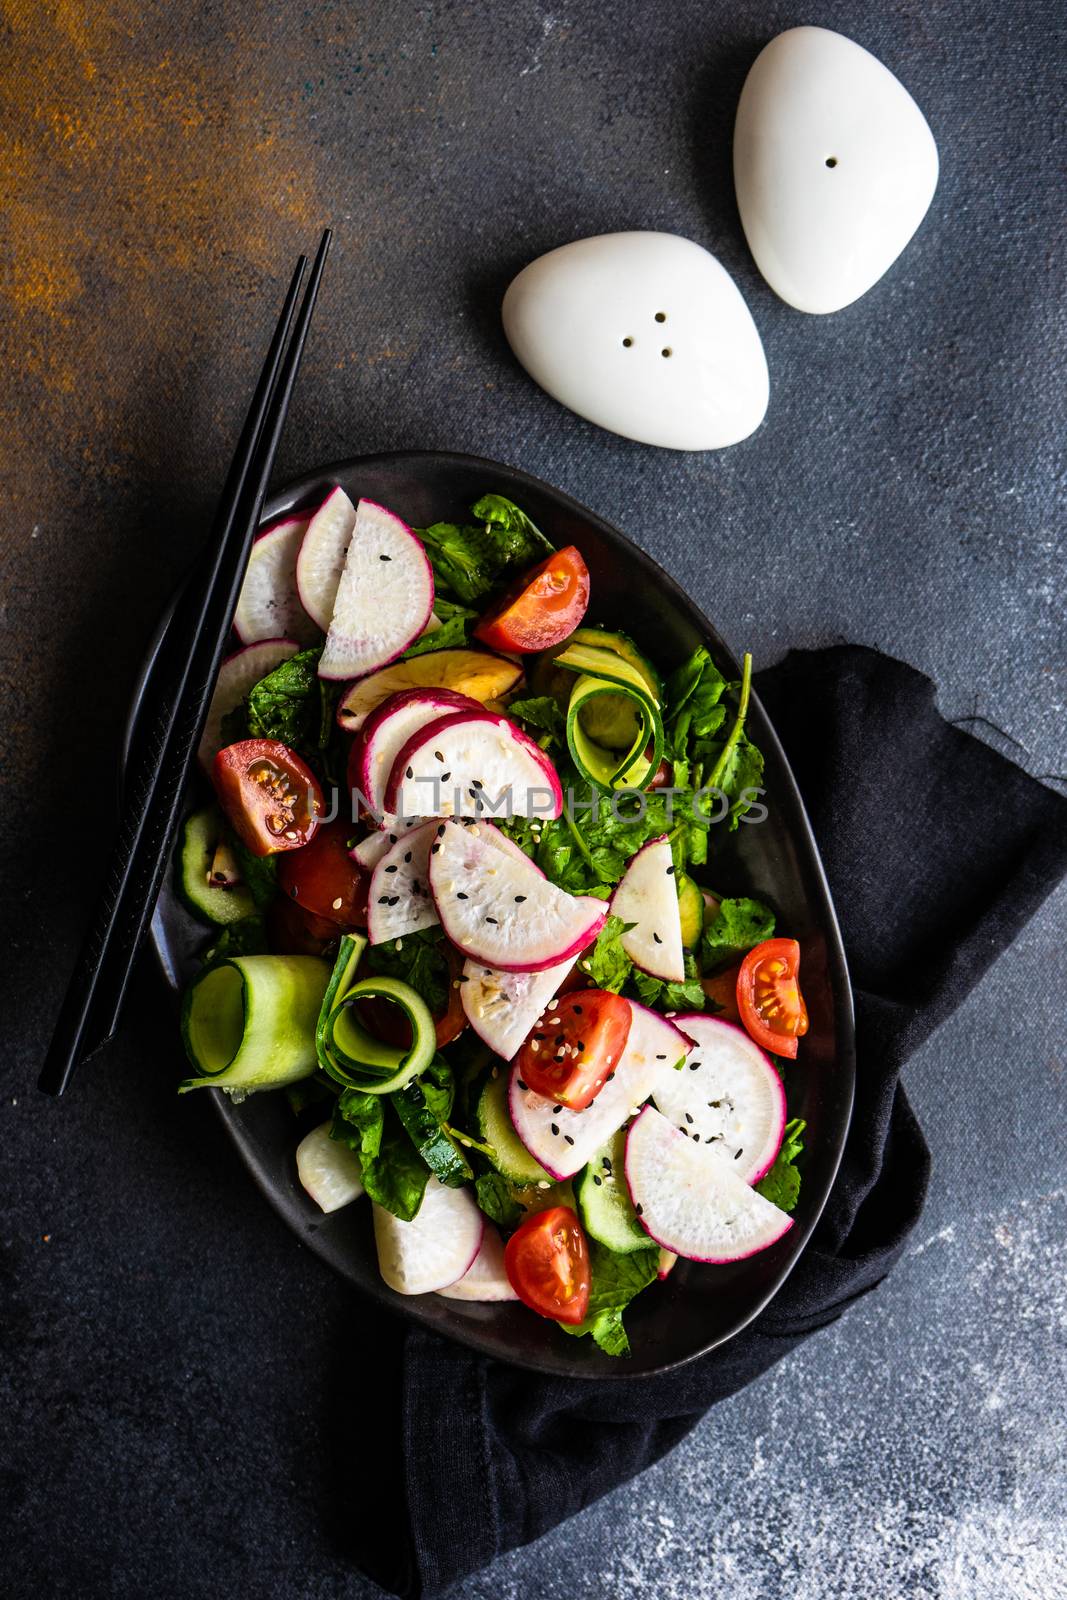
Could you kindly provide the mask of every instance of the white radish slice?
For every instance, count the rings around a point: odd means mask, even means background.
[[[675,1020],[696,1044],[683,1071],[663,1073],[652,1093],[657,1108],[690,1139],[703,1145],[717,1144],[734,1162],[737,1175],[750,1184],[759,1180],[772,1166],[781,1143],[786,1119],[786,1100],[782,1082],[769,1058],[742,1029],[726,1021],[701,1014],[685,1014]]]
[[[320,677],[331,681],[363,677],[394,660],[421,634],[432,611],[434,592],[433,572],[420,541],[398,516],[372,501],[360,500],[318,671]]]
[[[348,853],[350,858],[366,870],[372,871],[395,842],[399,835],[395,831],[391,833],[375,831],[356,844]]]
[[[386,793],[396,757],[416,733],[444,717],[462,710],[482,711],[480,704],[466,696],[442,689],[412,689],[394,695],[382,703],[367,719],[359,737],[356,767],[360,789],[367,808],[377,817],[382,817],[381,827],[394,832],[394,819],[386,810]]]
[[[283,661],[298,653],[300,646],[294,639],[274,638],[245,646],[225,659],[221,664],[198,752],[199,763],[209,773],[215,756],[222,747],[222,720],[241,703],[253,687]]]
[[[606,902],[571,896],[546,879],[527,858],[515,859],[486,838],[484,828],[470,829],[453,822],[440,823],[430,852],[429,877],[436,908],[446,935],[464,955],[484,965],[515,972],[537,972],[577,956],[597,935],[608,915]]]
[[[517,1063],[512,1069],[508,1102],[513,1125],[523,1145],[553,1178],[562,1179],[575,1175],[640,1108],[650,1095],[661,1072],[685,1057],[692,1046],[684,1034],[667,1019],[631,1000],[631,1028],[621,1060],[612,1067],[613,1074],[588,1107],[580,1111],[569,1110],[529,1090],[522,1081]],[[546,1010],[546,1021],[550,1026],[552,1006]]]
[[[429,850],[436,836],[436,824],[432,820],[399,837],[375,867],[371,877],[368,894],[367,928],[370,945],[377,945],[437,924],[439,920],[430,891],[428,879]]]
[[[330,1213],[352,1202],[364,1193],[358,1155],[344,1144],[330,1138],[330,1123],[326,1122],[309,1133],[302,1139],[296,1150],[297,1173],[302,1186],[323,1212]]]
[[[553,764],[537,744],[505,716],[479,711],[460,711],[431,723],[413,735],[397,754],[386,793],[386,809],[396,816],[464,816],[478,818],[486,814],[551,819],[560,816],[563,806],[562,788]]]
[[[329,629],[337,591],[356,520],[356,509],[343,489],[335,487],[311,517],[297,558],[295,574],[299,596],[304,610],[324,633]]]
[[[457,1282],[436,1292],[443,1297],[459,1301],[490,1302],[517,1301],[518,1297],[507,1276],[504,1263],[504,1246],[498,1231],[487,1224],[479,1252],[470,1268]]]
[[[376,1203],[373,1208],[375,1236],[380,1273],[387,1285],[399,1294],[410,1295],[431,1292],[451,1286],[466,1274],[478,1256],[484,1232],[484,1219],[468,1188],[449,1188],[432,1175],[428,1181],[420,1208],[411,1221],[402,1221]]]
[[[644,845],[632,858],[612,897],[611,910],[625,922],[635,924],[621,939],[623,949],[634,963],[652,976],[671,982],[683,982],[685,974],[679,906],[670,844],[665,834]]]
[[[577,958],[571,957],[561,963],[536,973],[505,971],[468,960],[464,965],[461,999],[465,1014],[473,1029],[495,1054],[507,1062],[512,1060],[546,1007],[572,969]]]
[[[625,1177],[641,1225],[661,1247],[687,1259],[716,1263],[740,1260],[770,1247],[790,1229],[793,1219],[739,1177],[729,1156],[717,1145],[696,1145],[653,1107],[646,1107],[636,1119],[626,1139]]]
[[[253,543],[233,622],[234,630],[244,644],[287,636],[306,646],[319,640],[320,630],[301,605],[296,584],[296,560],[310,520],[304,516],[288,516],[261,532]]]
[[[667,1278],[677,1263],[678,1257],[675,1253],[661,1247],[657,1269],[657,1278],[661,1281]]]

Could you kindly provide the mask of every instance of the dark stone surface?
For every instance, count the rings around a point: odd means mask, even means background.
[[[360,1306],[285,1230],[246,1181],[206,1105],[173,1100],[178,1048],[161,988],[146,970],[121,1038],[59,1105],[40,1101],[31,1087],[83,920],[110,814],[117,729],[147,633],[201,536],[292,258],[328,219],[339,233],[284,450],[281,474],[359,450],[438,445],[499,456],[547,477],[620,524],[686,581],[729,639],[769,662],[789,644],[855,638],[907,658],[934,676],[946,714],[985,716],[1033,773],[1064,772],[1062,645],[1063,228],[1055,142],[1064,100],[1063,8],[827,3],[817,15],[768,4],[362,5],[45,8],[15,0],[3,10],[3,186],[12,253],[0,286],[5,391],[2,669],[6,1046],[3,1070],[5,1326],[0,1386],[0,1495],[12,1513],[3,1573],[9,1594],[358,1596],[370,1591],[344,1564],[344,1515],[321,1511],[374,1445],[347,1430],[337,1396],[358,1386]],[[1061,891],[908,1075],[938,1163],[926,1230],[892,1281],[770,1377],[717,1410],[676,1455],[631,1487],[465,1586],[467,1596],[596,1596],[623,1588],[692,1600],[722,1585],[738,1595],[1053,1596],[1065,1561],[1063,899]],[[498,330],[497,301],[512,272],[544,249],[585,233],[658,226],[702,241],[735,273],[765,339],[773,384],[768,420],[753,439],[721,455],[672,455],[617,440],[560,410],[514,367]],[[746,257],[729,182],[729,127],[743,75],[762,42],[798,20],[840,27],[896,69],[927,114],[942,151],[942,182],[919,236],[871,295],[833,318],[809,319],[775,301]]]

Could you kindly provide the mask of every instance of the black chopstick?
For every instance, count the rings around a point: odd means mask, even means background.
[[[63,1002],[38,1085],[46,1093],[61,1095],[78,1063],[107,1040],[117,1027],[132,968],[156,901],[182,812],[187,775],[201,738],[212,695],[300,363],[331,238],[329,229],[322,235],[299,316],[294,317],[307,262],[299,258],[229,470],[208,544],[180,602],[168,658],[173,671],[165,694],[154,708],[153,721],[136,742],[124,795],[121,824],[100,897]]]

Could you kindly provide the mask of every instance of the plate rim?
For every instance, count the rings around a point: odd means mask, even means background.
[[[419,1314],[420,1297],[412,1297],[412,1304],[395,1306],[345,1274],[313,1230],[299,1232],[277,1194],[277,1188],[226,1096],[216,1092],[208,1097],[259,1190],[298,1238],[334,1271],[384,1309],[479,1354],[543,1376],[577,1379],[587,1382],[650,1379],[685,1366],[734,1340],[770,1305],[805,1254],[837,1180],[855,1108],[856,1049],[853,995],[840,925],[819,849],[793,770],[772,721],[753,688],[751,699],[761,725],[760,745],[773,749],[805,848],[806,866],[814,875],[826,911],[827,959],[837,1045],[833,1069],[848,1076],[843,1088],[846,1103],[824,1193],[794,1251],[768,1290],[757,1295],[739,1322],[686,1355],[634,1372],[622,1362],[586,1373],[523,1355],[505,1356],[480,1337],[476,1325],[464,1330],[443,1326]],[[593,525],[609,545],[618,547],[667,594],[705,640],[740,673],[740,661],[703,611],[656,559],[598,513],[547,481],[503,461],[455,451],[403,449],[339,458],[305,472],[272,490],[263,504],[260,525],[302,506],[331,479],[374,467],[442,463],[490,475],[504,471],[513,480],[547,496],[582,521]],[[138,719],[182,589],[181,585],[161,615],[142,659],[132,693],[121,744],[120,769],[124,774]],[[156,964],[173,996],[180,994],[181,980],[168,955],[158,908],[154,911],[149,933]]]

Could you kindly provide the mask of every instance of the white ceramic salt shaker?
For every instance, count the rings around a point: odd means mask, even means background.
[[[936,142],[921,111],[902,84],[878,59],[847,37],[823,28],[803,26],[779,34],[761,51],[745,80],[736,116],[733,153],[736,194],[745,234],[758,267],[771,288],[792,307],[811,313],[835,312],[867,293],[905,248],[929,207],[939,177]]]
[[[755,431],[766,412],[769,392],[768,372],[760,338],[740,291],[722,265],[697,243],[668,233],[636,231],[585,238],[552,250],[523,269],[508,287],[502,306],[504,329],[515,355],[533,379],[563,405],[604,428],[640,442],[682,450],[707,450],[734,444]]]

